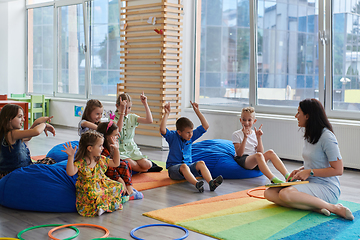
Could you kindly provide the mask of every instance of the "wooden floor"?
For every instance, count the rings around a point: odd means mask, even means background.
[[[147,224],[163,223],[162,222],[143,216],[144,212],[155,210],[226,194],[256,187],[269,183],[265,176],[249,179],[231,180],[225,179],[223,184],[214,192],[210,192],[206,187],[204,193],[198,193],[196,189],[189,183],[181,183],[159,188],[143,191],[144,199],[132,201],[125,203],[123,210],[112,213],[106,213],[99,217],[90,218],[82,217],[76,213],[48,213],[21,211],[10,209],[0,206],[0,237],[16,237],[17,233],[26,228],[33,226],[47,224],[58,224],[87,223],[100,225],[110,230],[110,237],[114,237],[130,239],[130,231],[135,228]],[[76,129],[61,128],[57,126],[56,137],[42,135],[34,138],[29,143],[29,147],[32,155],[44,155],[56,144],[79,139]],[[360,187],[359,189],[360,175],[358,170],[345,170],[344,175],[340,178],[342,190],[341,199],[360,203]],[[183,232],[179,229],[175,229],[163,227],[153,227],[137,231],[136,235],[141,238],[148,239],[173,239],[183,236]],[[42,228],[30,231],[24,234],[23,238],[27,240],[37,240],[48,239],[47,232],[52,228]],[[102,236],[103,232],[92,228],[80,227],[80,235],[74,239],[88,240]],[[165,161],[168,152],[153,148],[141,147],[142,152],[149,156],[150,159]],[[67,238],[73,235],[73,230],[63,230],[56,232],[55,237],[62,239]],[[214,239],[207,236],[190,231],[188,239]],[[285,161],[286,166],[290,171],[301,166],[301,163],[292,161]],[[270,163],[271,170],[275,170],[274,169]],[[278,173],[274,171],[275,174],[280,177]]]

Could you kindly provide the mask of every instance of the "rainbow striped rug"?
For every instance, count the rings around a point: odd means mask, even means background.
[[[287,239],[291,240],[298,239],[360,239],[360,204],[346,201],[339,201],[345,206],[349,207],[355,216],[355,221],[349,221],[338,217],[334,215],[328,217],[314,212],[291,209],[278,206],[266,200],[257,198],[249,197],[246,190],[230,194],[215,197],[203,200],[163,209],[153,211],[142,214],[144,215],[168,223],[182,226],[190,230],[204,234],[219,239]]]

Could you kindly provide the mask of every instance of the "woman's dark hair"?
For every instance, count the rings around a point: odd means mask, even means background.
[[[118,127],[116,123],[111,121],[112,123],[109,127],[109,123],[111,122],[105,122],[99,123],[98,128],[97,126],[97,131],[103,134],[104,136],[104,145],[103,143],[104,148],[110,151],[110,145],[108,141],[107,140],[107,136],[111,135],[113,131],[114,131],[119,128]]]
[[[16,117],[18,115],[19,109],[22,109],[23,111],[22,107],[19,106],[14,104],[7,104],[1,109],[0,114],[0,143],[5,136],[5,140],[8,145],[11,146],[8,139],[7,134],[9,132],[13,129],[10,128],[10,121]]]
[[[331,124],[328,119],[323,106],[322,106],[321,102],[316,99],[312,98],[313,99],[306,99],[302,100],[299,104],[299,106],[304,115],[308,115],[308,118],[306,122],[304,138],[310,143],[312,144],[316,144],[321,136],[324,127],[325,128],[326,128],[332,132],[333,132],[333,129]]]
[[[90,116],[93,110],[98,107],[100,108],[104,108],[103,107],[102,103],[98,100],[94,99],[89,99],[91,100],[88,100],[83,114],[82,116],[82,120],[91,121],[90,118]]]
[[[97,143],[98,139],[104,138],[102,134],[94,130],[91,130],[91,129],[87,131],[83,133],[82,132],[80,139],[77,153],[76,153],[74,162],[84,158],[85,157],[89,157],[87,147],[89,146],[93,146]],[[100,156],[97,156],[95,160],[97,162],[100,158]]]

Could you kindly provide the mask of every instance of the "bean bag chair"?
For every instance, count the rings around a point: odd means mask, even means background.
[[[64,152],[60,151],[66,149],[62,146],[66,143],[62,143],[55,146],[47,153],[46,157],[49,157],[53,159],[57,162],[60,162],[68,159],[68,155]],[[79,141],[71,141],[71,144],[73,148],[76,146],[78,147],[79,143]]]
[[[213,139],[211,140],[206,140],[199,142],[193,144],[192,149],[192,158],[193,162],[199,161],[201,160],[205,162],[210,172],[214,178],[220,175],[222,175],[224,179],[237,179],[250,178],[257,177],[263,175],[260,170],[247,170],[238,165],[234,160],[235,149],[233,144],[231,140],[217,139]]]
[[[76,205],[75,186],[77,175],[71,177],[66,174],[66,167],[67,161],[50,165],[36,164],[20,168],[15,170],[1,179],[0,182],[0,204],[6,207],[23,210],[46,212],[76,212]]]

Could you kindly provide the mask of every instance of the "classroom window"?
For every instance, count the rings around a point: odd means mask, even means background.
[[[44,1],[34,0],[28,2],[28,74],[27,78],[28,92],[47,94],[62,97],[112,99],[116,94],[116,86],[119,81],[120,73],[120,26],[119,1],[113,0],[74,1]]]
[[[360,108],[360,80],[359,76],[360,58],[360,0],[335,0],[331,1],[307,0],[201,0],[201,26],[201,46],[199,51],[200,57],[199,68],[199,89],[195,90],[195,95],[202,106],[206,108],[217,109],[225,109],[239,111],[243,106],[252,105],[265,112],[275,112],[292,113],[297,106],[299,101],[306,98],[319,98],[326,107],[328,115],[338,117],[345,111],[359,112]],[[359,115],[348,116],[352,118],[359,117]],[[330,75],[326,70],[331,68]],[[256,39],[253,44],[250,39]],[[333,26],[328,30],[326,26]],[[330,21],[324,20],[329,17]],[[255,84],[252,89],[253,80]]]

